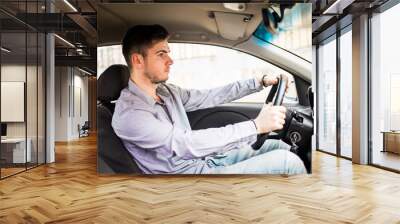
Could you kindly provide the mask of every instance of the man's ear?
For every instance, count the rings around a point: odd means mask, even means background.
[[[144,65],[144,59],[142,55],[137,53],[133,53],[131,56],[131,62],[134,67],[138,68],[142,68]]]

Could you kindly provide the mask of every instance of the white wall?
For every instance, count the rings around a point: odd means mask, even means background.
[[[67,141],[79,138],[78,137],[78,124],[83,125],[88,119],[88,78],[82,75],[85,75],[75,68],[69,67],[56,67],[56,75],[55,108],[55,141]],[[80,108],[81,106],[81,114],[80,112]]]
[[[55,70],[55,141],[68,141],[68,127],[67,123],[69,115],[68,112],[68,102],[69,98],[68,93],[68,87],[70,82],[69,79],[69,71],[68,67],[56,67]]]
[[[18,81],[25,82],[26,69],[25,65],[21,65],[13,64],[15,65],[8,64],[10,65],[2,65],[1,68],[1,80],[4,81]],[[7,125],[7,136],[10,137],[25,137],[25,122],[8,122]],[[2,110],[7,110],[7,108],[2,108]]]
[[[88,121],[88,78],[86,77],[81,76],[82,73],[78,71],[78,75],[76,74],[77,70],[74,70],[75,75],[74,76],[74,84],[73,82],[74,89],[74,93],[73,91],[74,96],[70,96],[74,99],[73,105],[74,105],[71,116],[72,117],[71,122],[71,128],[72,126],[71,132],[72,138],[78,138],[78,124],[83,125],[85,121]]]

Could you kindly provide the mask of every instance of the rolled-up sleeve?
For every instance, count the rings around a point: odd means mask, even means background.
[[[200,130],[185,130],[166,122],[161,121],[149,111],[132,109],[121,114],[118,119],[113,119],[112,125],[117,135],[123,140],[144,149],[149,150],[165,149],[172,150],[176,155],[185,159],[199,158],[214,153],[227,151],[237,147],[243,144],[253,144],[256,140],[256,129],[252,121],[246,121],[218,128],[211,128]]]
[[[256,78],[251,78],[253,79],[244,80],[231,83],[224,86],[219,87],[210,89],[199,90],[191,89],[186,89],[180,88],[175,86],[180,96],[185,109],[187,112],[216,106],[225,103],[231,102],[237,99],[239,99],[245,96],[262,90],[263,86],[258,82]]]

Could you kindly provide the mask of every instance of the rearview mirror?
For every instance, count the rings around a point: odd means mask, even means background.
[[[267,31],[271,33],[272,34],[276,34],[278,29],[278,24],[282,21],[284,17],[284,13],[285,9],[289,8],[289,9],[293,7],[295,4],[296,3],[292,3],[288,4],[281,4],[279,5],[279,9],[280,13],[278,14],[273,7],[264,8],[262,9],[262,13],[263,23]]]

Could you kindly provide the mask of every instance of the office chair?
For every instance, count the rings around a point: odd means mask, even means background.
[[[89,121],[85,121],[85,122],[81,127],[78,123],[78,126],[79,138],[81,137],[85,137],[89,136],[89,132],[90,128]]]

